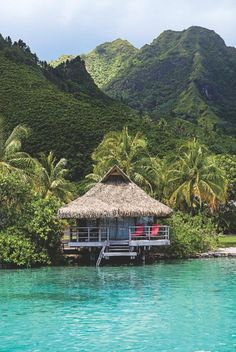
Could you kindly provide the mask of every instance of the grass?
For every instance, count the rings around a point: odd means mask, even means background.
[[[236,234],[234,235],[228,235],[220,236],[219,241],[219,246],[222,247],[236,247]]]

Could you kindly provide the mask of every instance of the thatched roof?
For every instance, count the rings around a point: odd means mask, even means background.
[[[129,178],[118,166],[114,166],[104,177],[104,178],[86,193],[82,196],[59,209],[58,214],[59,218],[73,218],[77,219],[82,218],[131,217],[150,216],[165,217],[171,214],[173,212],[170,208],[154,199],[147,194],[133,182]]]

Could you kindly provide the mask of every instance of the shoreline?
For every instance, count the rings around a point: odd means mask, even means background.
[[[236,247],[224,247],[226,248],[221,247],[223,248],[218,248],[218,249],[214,251],[210,251],[205,253],[201,253],[199,256],[199,258],[208,258],[215,257],[213,258],[222,257],[236,257]]]
[[[185,257],[185,258],[167,256],[160,253],[150,256],[145,262],[145,264],[152,264],[158,261],[179,260],[197,259],[212,258],[236,258],[236,247],[226,247],[224,248],[219,248],[216,250],[197,254],[194,256]],[[80,267],[89,266],[89,267],[94,266],[91,262],[89,263],[85,262],[79,263],[75,263],[73,260],[66,263],[59,265],[53,265],[34,267],[34,266],[27,269],[32,269],[46,267],[59,267],[63,266],[67,267],[76,266]],[[28,268],[20,267],[16,268],[18,267],[7,268],[0,264],[0,270],[12,270],[19,269],[23,270]],[[123,261],[120,265],[120,267],[124,265]],[[135,263],[135,265],[140,265],[140,263]]]

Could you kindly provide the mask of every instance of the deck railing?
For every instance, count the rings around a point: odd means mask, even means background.
[[[144,227],[143,231],[138,231],[140,230],[140,226],[133,226],[129,227],[129,240],[153,240],[164,239],[169,240],[170,231],[170,227],[165,225],[160,225],[158,229],[159,230],[154,231],[154,226],[144,226]]]
[[[113,240],[117,240],[114,237],[114,228],[110,227],[83,227],[71,226],[70,229],[70,242],[101,242]],[[158,231],[155,233],[152,226],[144,226],[143,232],[137,234],[138,226],[122,227],[116,229],[117,233],[122,233],[121,240],[127,240],[131,241],[140,240],[169,240],[169,234],[170,230],[169,226],[164,225],[159,227]]]
[[[109,240],[109,228],[107,227],[79,227],[74,226],[70,227],[70,242],[101,242]]]

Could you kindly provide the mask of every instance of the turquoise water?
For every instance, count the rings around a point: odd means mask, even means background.
[[[198,351],[231,352],[236,351],[236,259],[211,259],[207,260],[191,260],[136,267],[125,266],[121,267],[104,267],[97,270],[91,267],[75,268],[51,268],[32,270],[0,270],[0,351],[9,352],[26,351],[34,352],[87,351],[91,352],[130,351],[167,352],[171,351],[191,352]]]

